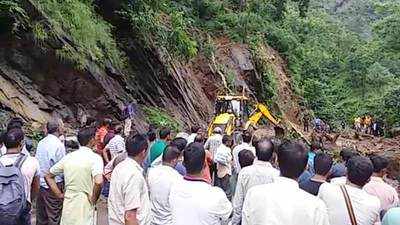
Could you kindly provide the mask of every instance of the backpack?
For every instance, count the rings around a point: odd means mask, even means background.
[[[27,205],[27,201],[25,193],[24,184],[24,178],[21,171],[21,167],[28,155],[21,154],[17,159],[13,165],[9,166],[5,166],[0,162],[0,225],[16,225],[20,223],[20,219],[25,210]]]

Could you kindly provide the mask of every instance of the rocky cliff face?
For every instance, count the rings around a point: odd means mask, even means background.
[[[100,1],[99,6],[99,12],[104,18],[115,26],[115,36],[120,48],[128,56],[128,68],[123,71],[116,70],[110,62],[105,66],[96,64],[89,60],[83,69],[78,69],[72,64],[57,57],[56,50],[65,45],[74,45],[66,33],[61,33],[42,43],[36,42],[29,28],[23,29],[15,33],[11,32],[13,19],[8,22],[8,29],[4,29],[0,34],[0,102],[2,108],[28,120],[42,123],[53,117],[69,118],[76,119],[84,113],[97,117],[111,116],[119,119],[120,111],[127,102],[136,102],[140,106],[154,106],[164,109],[186,126],[197,123],[205,125],[209,120],[213,110],[213,101],[218,92],[223,86],[224,75],[217,71],[215,64],[221,65],[233,73],[235,83],[246,86],[257,96],[263,89],[260,76],[258,75],[248,47],[245,45],[233,43],[225,38],[217,39],[216,51],[213,63],[200,54],[189,62],[178,62],[166,52],[158,49],[150,49],[142,46],[131,29],[114,14],[118,1]],[[38,10],[30,0],[24,0],[24,9],[27,13],[31,21],[46,21],[47,17],[42,11]],[[140,110],[135,124],[139,130],[144,130],[146,126],[144,117]],[[45,23],[48,29],[52,29],[49,23]]]

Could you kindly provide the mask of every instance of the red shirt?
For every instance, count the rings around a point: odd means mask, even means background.
[[[104,138],[108,132],[108,131],[107,127],[103,126],[104,127],[100,127],[96,132],[95,138],[96,144],[96,152],[101,155],[102,155],[103,148],[105,147],[104,144]]]
[[[211,184],[212,182],[210,171],[210,166],[212,163],[212,154],[208,151],[206,149],[205,165],[202,172],[202,177],[207,183]]]

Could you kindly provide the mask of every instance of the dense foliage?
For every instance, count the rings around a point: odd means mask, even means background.
[[[400,66],[400,18],[399,1],[354,0],[340,8],[330,3],[334,1],[289,1],[259,0],[247,1],[244,8],[238,4],[244,1],[226,0],[179,0],[173,1],[161,0],[156,2],[148,0],[134,0],[128,7],[128,13],[133,25],[140,32],[145,43],[157,45],[185,58],[191,58],[199,52],[212,56],[213,37],[225,35],[236,41],[247,43],[255,50],[259,44],[268,44],[275,48],[287,59],[289,67],[294,79],[297,93],[304,96],[305,104],[313,110],[317,116],[337,124],[343,121],[351,122],[354,117],[365,114],[371,114],[386,121],[390,125],[395,125],[400,122],[395,105],[387,103],[389,96],[396,95],[399,86]],[[274,84],[267,66],[261,66],[261,74],[265,75],[265,81]],[[265,96],[269,98],[273,97],[273,86]]]
[[[200,53],[212,60],[216,48],[214,42],[218,37],[227,36],[235,41],[249,44],[259,71],[268,87],[264,95],[266,99],[274,99],[276,82],[268,65],[264,65],[258,57],[259,45],[268,44],[279,51],[286,59],[293,78],[296,93],[304,97],[304,104],[313,109],[317,116],[337,124],[343,121],[351,122],[355,116],[370,114],[387,122],[390,127],[400,125],[399,109],[400,61],[400,0],[360,0],[344,1],[344,5],[336,5],[341,1],[320,0],[141,0],[125,0],[125,9],[118,13],[131,24],[134,34],[146,47],[159,49],[164,55],[183,60],[189,60]],[[73,61],[79,65],[84,65],[87,58],[102,64],[109,61],[121,68],[125,64],[123,55],[119,50],[112,34],[112,27],[95,12],[94,0],[33,0],[45,12],[51,20],[53,31],[66,32],[75,44],[75,49],[60,49],[59,56]],[[13,13],[22,18],[26,17],[15,1],[0,0],[1,16],[5,13]],[[49,33],[42,24],[37,22],[31,25],[38,42],[48,37]],[[229,71],[221,71],[225,74],[228,85],[232,85],[232,78]]]

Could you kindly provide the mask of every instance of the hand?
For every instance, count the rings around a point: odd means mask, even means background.
[[[97,200],[95,199],[94,198],[92,195],[88,195],[88,198],[91,205],[94,206],[96,205]]]

